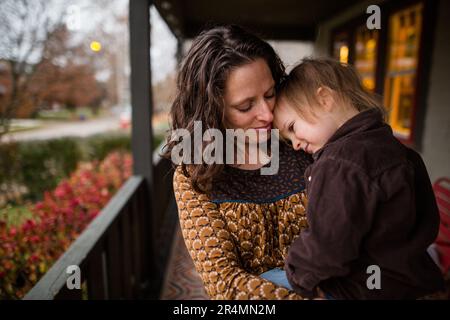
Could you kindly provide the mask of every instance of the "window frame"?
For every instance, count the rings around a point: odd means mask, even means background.
[[[381,10],[381,28],[379,31],[376,55],[375,84],[374,93],[383,97],[385,83],[388,52],[389,20],[392,15],[411,6],[422,3],[423,7],[421,32],[419,40],[418,58],[416,73],[417,77],[411,117],[411,132],[408,138],[402,137],[394,133],[397,139],[406,145],[420,151],[422,148],[422,140],[427,104],[430,70],[436,18],[437,0],[411,0],[393,1],[391,0],[381,4],[378,4]],[[342,33],[347,33],[349,41],[349,55],[348,60],[350,64],[354,65],[355,59],[356,28],[366,23],[368,16],[367,14],[362,14],[332,29],[329,47],[329,52],[330,56],[334,57],[334,45],[336,37]]]

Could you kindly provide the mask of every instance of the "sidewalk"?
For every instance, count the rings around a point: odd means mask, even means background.
[[[103,132],[116,130],[120,130],[120,124],[117,117],[108,117],[104,118],[72,122],[56,122],[48,123],[43,127],[36,129],[27,130],[27,131],[11,133],[4,137],[4,141],[8,142],[10,141],[41,140],[71,136],[80,137],[84,137]]]

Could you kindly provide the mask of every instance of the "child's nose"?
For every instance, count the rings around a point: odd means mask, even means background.
[[[298,141],[293,140],[295,141],[292,141],[292,145],[294,149],[294,150],[299,151],[301,149],[301,145],[300,141],[296,140]]]

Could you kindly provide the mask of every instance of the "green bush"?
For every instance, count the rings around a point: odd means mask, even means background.
[[[0,182],[1,189],[6,195],[7,200],[14,202],[20,202],[21,195],[24,193],[24,200],[35,200],[39,198],[43,191],[52,189],[57,185],[58,181],[75,170],[77,164],[81,159],[81,154],[78,145],[73,139],[66,138],[46,141],[39,141],[4,144],[0,145]],[[19,195],[17,195],[17,190],[21,190]]]
[[[44,191],[51,190],[56,187],[60,180],[68,176],[73,172],[80,161],[103,160],[109,152],[120,149],[130,150],[130,137],[126,135],[116,135],[98,135],[83,139],[77,138],[64,138],[41,141],[31,141],[0,144],[0,190],[5,196],[7,201],[14,204],[29,200],[35,201],[41,198]],[[16,196],[17,193],[10,190],[21,189],[21,196]]]
[[[19,154],[18,149],[18,144],[14,143],[10,143],[6,144],[0,144],[0,184],[9,182],[17,178],[16,174],[20,171],[18,158]],[[0,191],[5,191],[4,189]]]
[[[28,191],[27,198],[31,200],[37,200],[44,191],[53,189],[62,178],[66,177],[75,170],[78,162],[83,158],[78,144],[73,138],[63,138],[45,141],[24,142],[19,144],[19,150],[21,173],[21,183],[27,187]]]
[[[118,150],[122,150],[131,151],[131,140],[129,135],[119,134],[112,133],[114,134],[105,135],[105,134],[94,135],[88,138],[83,141],[84,148],[85,160],[97,160],[102,161],[110,152]]]
[[[97,134],[87,138],[64,138],[41,141],[32,141],[0,144],[0,193],[7,194],[9,190],[25,187],[26,190],[22,192],[21,196],[16,196],[14,192],[10,192],[14,196],[6,196],[9,203],[20,205],[23,200],[35,201],[40,199],[45,191],[54,189],[61,179],[69,176],[76,168],[77,164],[81,161],[103,160],[110,152],[120,150],[131,151],[131,140],[129,134],[115,133]],[[154,136],[153,147],[156,148],[163,140],[163,136]]]

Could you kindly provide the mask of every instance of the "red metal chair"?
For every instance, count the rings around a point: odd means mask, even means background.
[[[439,209],[441,219],[438,237],[435,242],[436,246],[439,256],[439,260],[442,271],[444,275],[449,275],[450,265],[450,178],[440,178],[434,183],[433,187],[435,195]]]

